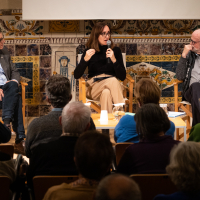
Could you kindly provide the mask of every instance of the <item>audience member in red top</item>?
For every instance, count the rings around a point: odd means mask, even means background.
[[[162,108],[155,104],[144,104],[138,111],[134,117],[136,122],[136,126],[137,132],[141,134],[139,135],[140,139],[139,143],[130,145],[126,150],[124,154],[121,159],[117,169],[119,173],[130,174],[148,174],[146,173],[153,174],[157,173],[159,174],[166,173],[165,169],[169,162],[169,156],[170,152],[174,145],[178,144],[180,142],[175,140],[170,136],[164,133],[170,128],[170,122],[165,112]]]

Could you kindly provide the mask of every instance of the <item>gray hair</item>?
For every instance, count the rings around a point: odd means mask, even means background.
[[[87,126],[90,121],[91,112],[90,109],[81,102],[69,102],[64,108],[62,112],[62,128],[64,133],[76,134],[80,134],[85,131],[85,130]]]
[[[200,191],[200,144],[196,142],[192,142],[188,141],[186,142],[182,142],[173,148],[170,154],[170,163],[166,168],[166,170],[170,177],[172,181],[177,187],[180,190],[186,192],[194,193],[195,192]]]
[[[114,174],[106,177],[100,182],[97,188],[96,193],[95,200],[141,200],[141,195],[139,187],[136,182],[132,179],[126,176],[119,174]]]

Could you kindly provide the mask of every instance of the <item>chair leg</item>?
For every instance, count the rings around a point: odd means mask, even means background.
[[[180,139],[179,134],[179,128],[177,128],[176,131],[176,140],[179,140]]]

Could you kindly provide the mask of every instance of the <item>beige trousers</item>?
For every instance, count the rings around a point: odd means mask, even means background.
[[[94,77],[87,81],[87,88],[86,95],[87,97],[92,99],[98,101],[100,100],[101,108],[101,110],[106,110],[109,112],[107,113],[112,113],[113,102],[115,104],[120,103],[124,103],[125,101],[123,97],[123,87],[118,80],[114,77],[108,78],[104,80],[94,82],[94,78],[100,77],[111,76],[109,75],[101,74],[101,75]]]

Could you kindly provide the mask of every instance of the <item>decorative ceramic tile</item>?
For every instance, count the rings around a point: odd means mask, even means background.
[[[38,102],[37,98],[35,94],[39,92],[40,92],[39,72],[39,56],[16,56],[12,57],[13,64],[14,63],[16,63],[17,66],[21,66],[25,65],[27,66],[26,71],[26,76],[25,78],[32,80],[28,82],[28,86],[26,86],[26,104],[37,104]],[[18,69],[22,69],[22,67],[21,68]],[[22,62],[23,64],[21,64]]]
[[[7,18],[10,20],[4,20],[0,19],[0,27],[6,34],[4,35],[8,36],[13,35],[17,36],[38,35],[42,35],[41,29],[42,31],[43,27],[41,26],[39,26],[39,21],[31,20],[27,21],[23,21],[21,16],[13,16],[11,20],[11,18]]]
[[[51,110],[51,106],[49,105],[40,105],[39,110],[40,108],[40,116],[43,116],[48,114]]]
[[[40,69],[40,80],[48,80],[50,76],[51,72],[51,69]]]
[[[28,117],[39,117],[39,106],[37,105],[29,105],[28,108]]]
[[[10,54],[10,56],[14,56],[14,45],[5,45],[7,48]]]
[[[34,56],[39,55],[39,49],[37,44],[32,44],[27,46],[28,50],[28,56]]]
[[[137,44],[126,44],[126,55],[137,55]]]
[[[123,33],[125,29],[126,21],[124,20],[115,20],[117,21],[111,20],[89,20],[89,24],[87,25],[86,26],[87,33],[85,34],[87,35],[91,33],[92,28],[96,23],[101,21],[102,23],[102,21],[107,23],[110,27],[113,35],[116,34],[121,34]]]
[[[68,33],[66,32],[70,33],[74,33],[79,32],[80,23],[79,20],[61,20],[59,21],[49,21],[49,32],[52,33],[59,33],[63,32]]]
[[[125,50],[126,45],[125,47],[125,44],[121,43],[117,43],[116,46],[120,48],[121,52],[123,53],[127,52]]]
[[[40,68],[47,68],[51,67],[51,56],[40,56]]]
[[[16,45],[15,55],[18,56],[27,56],[27,46],[25,45]]]
[[[149,55],[149,44],[138,44],[137,47],[137,55]]]
[[[131,56],[127,55],[126,58],[126,62],[139,62],[137,63],[142,62],[163,62],[167,61],[165,62],[170,61],[179,61],[179,60],[181,56],[182,55],[172,55],[174,56],[168,55],[151,55],[143,56],[135,55]]]
[[[149,55],[161,55],[161,44],[150,44],[149,47]]]
[[[183,51],[185,44],[183,43],[174,43],[174,55],[181,55]]]
[[[82,54],[86,48],[86,46],[82,44],[81,44],[77,47],[76,52],[78,54]]]
[[[175,44],[173,43],[169,43],[167,44],[162,44],[162,53],[160,54],[165,55],[173,55],[175,50]]]
[[[153,79],[159,86],[161,89],[165,89],[171,87],[176,79],[175,77],[175,73],[172,72],[161,68],[154,65],[143,62],[138,64],[137,64],[130,67],[126,70],[128,74],[130,74],[136,82],[141,78],[145,76],[145,77]]]
[[[40,47],[40,55],[51,55],[51,46],[50,48],[49,44],[41,44]]]
[[[40,104],[46,104],[44,105],[48,104],[48,101],[46,99],[46,93],[40,93],[40,98],[39,96],[40,100]]]
[[[45,92],[45,87],[46,81],[40,81],[40,92]]]

